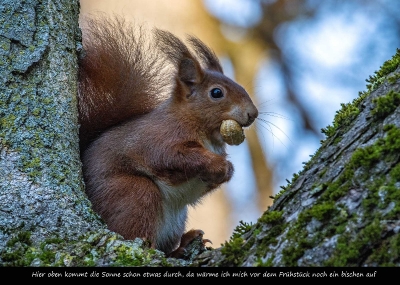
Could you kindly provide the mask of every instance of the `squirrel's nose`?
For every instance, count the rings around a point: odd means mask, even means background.
[[[257,108],[253,107],[255,108],[251,108],[253,109],[247,113],[248,117],[248,121],[247,125],[251,125],[255,120],[258,116],[258,112]]]

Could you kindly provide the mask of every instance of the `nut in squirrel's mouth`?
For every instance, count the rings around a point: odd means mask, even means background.
[[[230,120],[223,120],[220,127],[220,133],[224,141],[225,142],[230,145],[237,145],[241,144],[244,140],[245,138],[244,131],[242,127],[237,121],[229,119]]]

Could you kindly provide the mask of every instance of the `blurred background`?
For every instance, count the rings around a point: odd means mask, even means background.
[[[335,113],[341,108],[340,104],[350,102],[365,90],[366,81],[384,62],[392,57],[400,46],[400,1],[378,0],[162,0],[81,0],[81,16],[101,12],[120,15],[130,21],[168,30],[182,38],[187,34],[194,34],[215,50],[223,65],[225,74],[239,82],[251,95],[260,112],[259,118],[246,132],[246,141],[239,146],[228,147],[228,154],[235,167],[235,174],[231,181],[204,199],[203,203],[190,211],[188,228],[198,228],[204,230],[205,236],[213,242],[213,247],[218,247],[228,240],[239,221],[254,223],[272,203],[270,196],[275,195],[303,166],[316,151],[324,137],[320,130],[332,123]]]

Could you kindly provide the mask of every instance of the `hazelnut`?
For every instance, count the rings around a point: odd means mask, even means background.
[[[232,145],[238,145],[242,143],[244,141],[245,137],[243,130],[239,123],[234,120],[224,120],[221,125],[220,128],[220,133],[223,139],[227,144]]]

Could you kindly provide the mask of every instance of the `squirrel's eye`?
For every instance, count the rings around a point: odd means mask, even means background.
[[[216,99],[221,98],[224,96],[224,95],[221,89],[219,88],[213,88],[210,92],[211,97]]]

